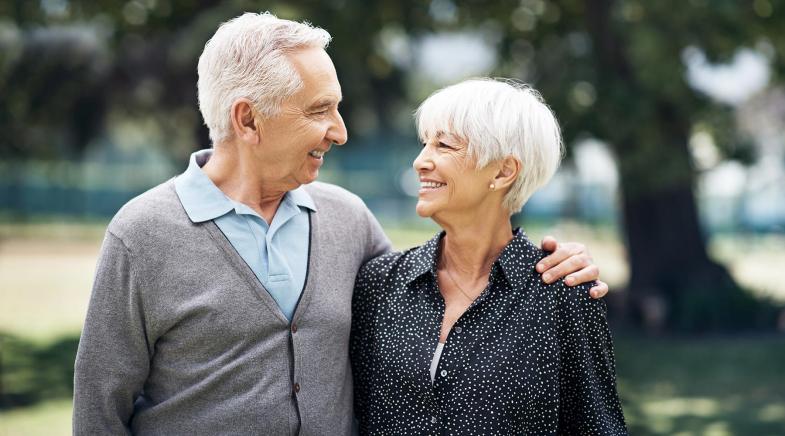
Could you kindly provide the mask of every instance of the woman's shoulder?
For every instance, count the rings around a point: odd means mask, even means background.
[[[423,244],[406,250],[388,253],[379,256],[370,260],[363,265],[358,276],[359,278],[368,279],[377,279],[387,277],[400,278],[409,281],[426,272],[432,268],[438,247],[441,233],[436,235],[431,239]]]
[[[536,271],[535,265],[549,254],[536,244],[520,229],[516,229],[514,239],[510,244],[510,251],[503,254],[503,264],[511,275],[515,283],[519,283],[535,294],[535,298],[549,300],[554,297],[560,309],[560,314],[565,315],[571,312],[581,311],[584,306],[602,304],[590,297],[589,292],[594,283],[587,283],[574,286],[567,286],[563,277],[549,284],[543,281],[542,274]]]
[[[400,261],[405,252],[397,251],[386,253],[371,259],[364,264],[361,268],[358,275],[358,279],[362,279],[369,280],[386,276]]]

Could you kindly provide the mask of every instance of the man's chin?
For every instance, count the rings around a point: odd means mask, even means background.
[[[311,183],[317,180],[319,173],[318,169],[317,171],[309,172],[305,174],[296,181],[301,185],[306,185]]]

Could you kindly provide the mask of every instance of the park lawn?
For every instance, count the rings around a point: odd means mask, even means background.
[[[765,336],[694,338],[652,338],[620,337],[615,340],[618,386],[630,432],[634,435],[757,435],[785,435],[785,336]]]
[[[71,434],[71,423],[72,401],[66,397],[42,402],[30,407],[21,408],[4,411],[0,411],[0,436],[66,436]]]

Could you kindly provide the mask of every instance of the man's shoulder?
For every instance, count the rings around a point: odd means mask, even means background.
[[[156,186],[128,201],[115,215],[109,225],[108,230],[112,233],[124,240],[139,235],[147,233],[154,228],[160,228],[169,224],[187,220],[187,216],[174,189],[173,178]]]
[[[331,207],[348,207],[356,209],[366,209],[365,203],[360,197],[344,188],[333,184],[316,181],[304,186],[304,188],[313,199],[316,204],[317,210],[322,206]]]

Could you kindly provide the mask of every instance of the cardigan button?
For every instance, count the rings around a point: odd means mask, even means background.
[[[300,389],[300,387],[299,383],[295,383],[293,387],[294,393],[299,393]]]
[[[297,325],[293,323],[291,326],[291,331],[292,333],[296,333],[297,331]]]

